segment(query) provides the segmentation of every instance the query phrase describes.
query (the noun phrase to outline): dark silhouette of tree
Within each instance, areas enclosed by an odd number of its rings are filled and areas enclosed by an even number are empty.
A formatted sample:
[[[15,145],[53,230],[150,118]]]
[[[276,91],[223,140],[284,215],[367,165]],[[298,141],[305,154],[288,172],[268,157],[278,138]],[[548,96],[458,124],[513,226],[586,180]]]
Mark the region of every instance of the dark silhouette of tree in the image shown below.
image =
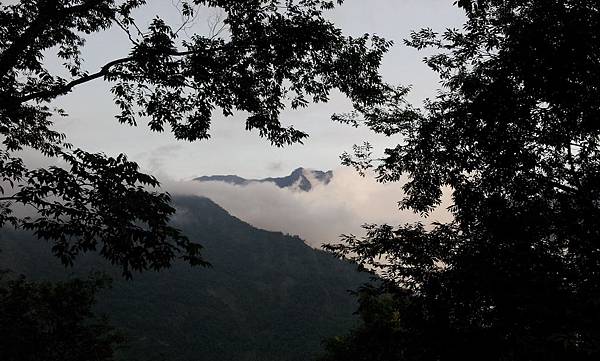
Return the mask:
[[[178,3],[183,22],[171,26],[157,16],[146,29],[137,25],[132,12],[146,5],[146,0],[21,0],[12,5],[0,5],[0,207],[0,227],[10,226],[31,231],[40,238],[51,241],[53,253],[66,265],[71,265],[81,253],[95,251],[122,269],[124,277],[132,277],[132,272],[168,268],[177,257],[195,265],[208,265],[200,253],[201,247],[168,223],[174,213],[169,194],[160,192],[158,179],[139,171],[138,165],[122,155],[113,157],[72,148],[65,136],[53,128],[53,117],[66,115],[63,110],[51,107],[54,100],[76,90],[79,85],[96,80],[110,83],[115,103],[120,110],[116,118],[121,123],[135,126],[142,118],[154,132],[171,131],[177,139],[191,141],[208,138],[212,114],[218,111],[229,117],[240,111],[247,114],[246,129],[256,131],[277,147],[300,142],[308,135],[293,127],[282,127],[279,114],[287,107],[302,108],[314,102],[326,102],[331,91],[337,90],[349,97],[356,106],[364,107],[380,101],[384,87],[378,74],[381,57],[391,44],[376,36],[347,37],[322,14],[343,1],[311,0],[183,0]],[[81,281],[53,284],[16,280],[0,287],[1,346],[13,344],[0,353],[1,360],[97,360],[111,359],[115,339],[108,336],[110,328],[93,320],[90,310],[96,284]],[[115,27],[120,28],[131,42],[131,52],[90,71],[84,69],[81,56],[87,36],[101,33]],[[201,6],[221,9],[224,15],[221,28],[204,35],[181,36]],[[32,169],[20,158],[21,150],[33,150],[64,165]],[[47,63],[49,53],[63,61],[64,72],[53,73]],[[17,206],[31,216],[22,216]]]
[[[301,142],[307,135],[298,129],[281,126],[279,115],[285,107],[297,108],[328,100],[329,93],[336,88],[362,107],[379,101],[383,88],[378,72],[379,61],[391,43],[374,36],[346,37],[322,13],[341,1],[308,0],[294,1],[262,0],[241,1],[225,0],[199,0],[178,2],[183,23],[172,27],[157,16],[145,30],[136,24],[132,11],[145,5],[145,0],[23,0],[14,5],[3,5],[0,10],[0,131],[3,147],[0,151],[0,223],[30,230],[40,237],[54,242],[54,252],[68,265],[81,253],[96,250],[115,264],[121,265],[126,276],[135,271],[168,267],[176,256],[195,264],[206,265],[200,254],[200,246],[190,241],[168,222],[174,211],[169,202],[169,195],[154,190],[160,183],[153,177],[139,172],[137,165],[122,155],[115,158],[71,148],[64,135],[53,129],[52,117],[65,113],[50,106],[52,101],[75,90],[78,85],[98,79],[109,82],[119,113],[116,117],[119,122],[135,126],[140,119],[146,119],[152,131],[163,132],[167,127],[178,139],[192,141],[208,138],[212,113],[218,111],[229,117],[236,111],[247,112],[246,129],[257,131],[277,146]],[[87,34],[100,33],[112,27],[120,27],[131,41],[131,52],[110,62],[90,73],[82,67],[81,53]],[[193,18],[198,7],[220,8],[224,14],[222,32],[182,37],[181,32]],[[66,166],[30,170],[16,153],[24,148],[37,150],[46,156],[60,159]],[[69,77],[52,74],[44,60],[51,51],[63,60]],[[34,210],[34,217],[19,217],[13,211],[17,203]]]
[[[328,247],[334,252],[380,274],[386,283],[361,301],[363,305],[377,305],[376,323],[365,318],[372,307],[363,308],[364,323],[345,338],[330,341],[327,360],[597,360],[600,356],[600,56],[600,9],[598,1],[558,1],[468,0],[458,2],[468,15],[463,30],[450,29],[440,35],[427,28],[414,33],[405,44],[418,49],[435,47],[440,52],[426,59],[426,63],[441,76],[443,89],[420,110],[402,101],[407,89],[395,89],[384,106],[366,107],[364,120],[352,114],[337,117],[344,122],[358,123],[362,120],[376,132],[400,136],[403,142],[389,150],[379,164],[370,158],[370,145],[355,148],[355,155],[345,154],[342,158],[362,171],[373,166],[381,182],[398,181],[406,174],[405,195],[399,206],[426,215],[441,204],[444,188],[451,194],[451,221],[443,224],[411,224],[395,228],[387,225],[366,225],[367,237],[346,236],[341,244]],[[392,300],[385,304],[379,297]]]
[[[114,349],[124,341],[123,336],[119,334],[110,326],[105,318],[96,317],[92,311],[96,291],[109,286],[109,280],[100,275],[91,276],[88,280],[75,280],[55,283],[47,282],[31,282],[21,278],[14,278],[4,273],[0,277],[0,338],[0,359],[7,361],[87,361],[114,360]]]

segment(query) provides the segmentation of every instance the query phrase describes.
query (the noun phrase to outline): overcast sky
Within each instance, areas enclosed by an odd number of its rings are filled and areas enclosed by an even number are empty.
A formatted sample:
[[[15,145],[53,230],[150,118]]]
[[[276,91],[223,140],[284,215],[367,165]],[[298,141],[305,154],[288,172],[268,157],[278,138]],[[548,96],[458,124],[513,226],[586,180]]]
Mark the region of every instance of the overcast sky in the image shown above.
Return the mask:
[[[309,133],[311,137],[303,144],[280,149],[271,147],[269,142],[244,129],[244,117],[214,118],[211,140],[192,143],[177,141],[169,134],[150,133],[142,120],[137,128],[118,124],[114,118],[116,111],[108,86],[99,79],[79,87],[56,103],[69,113],[69,117],[57,120],[57,127],[68,135],[69,141],[75,145],[91,151],[102,151],[110,155],[124,153],[141,165],[143,169],[164,178],[183,180],[201,175],[218,174],[236,174],[250,178],[284,175],[299,166],[326,170],[339,167],[339,155],[356,143],[369,140],[380,149],[397,143],[397,139],[389,139],[373,136],[367,129],[358,129],[334,123],[329,119],[332,113],[351,110],[347,100],[335,93],[330,103],[314,105],[305,110],[284,113],[283,121]],[[402,45],[402,41],[413,30],[428,26],[440,31],[448,27],[459,27],[462,22],[462,12],[452,5],[453,0],[347,0],[344,5],[331,12],[330,17],[349,35],[373,33],[395,41],[395,45],[385,58],[382,72],[387,82],[414,86],[410,99],[418,103],[424,98],[433,96],[438,86],[438,79],[421,61],[423,54]],[[117,28],[90,38],[83,54],[86,68],[92,72],[111,59],[127,55],[130,45],[125,35]],[[156,14],[175,23],[180,20],[171,0],[149,0],[149,6],[137,14],[142,24]],[[216,13],[208,8],[198,18],[192,31],[204,32],[208,29],[207,19]]]

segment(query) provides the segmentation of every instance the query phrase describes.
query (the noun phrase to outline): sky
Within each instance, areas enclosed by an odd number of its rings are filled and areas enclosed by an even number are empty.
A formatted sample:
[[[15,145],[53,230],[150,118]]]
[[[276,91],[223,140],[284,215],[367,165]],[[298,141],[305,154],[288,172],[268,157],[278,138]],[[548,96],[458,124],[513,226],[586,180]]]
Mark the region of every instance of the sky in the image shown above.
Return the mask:
[[[88,151],[103,152],[109,155],[124,153],[144,170],[158,177],[168,192],[208,196],[232,214],[256,227],[298,235],[315,247],[336,240],[340,234],[361,234],[360,225],[364,223],[402,224],[419,220],[415,214],[397,211],[397,203],[402,197],[401,184],[379,184],[369,176],[362,178],[349,168],[341,167],[339,156],[356,144],[368,141],[374,145],[376,154],[398,143],[400,139],[374,135],[368,130],[335,123],[329,119],[332,114],[352,110],[349,101],[335,92],[328,103],[313,105],[299,111],[285,111],[281,121],[311,135],[303,144],[279,148],[272,147],[268,141],[244,129],[245,118],[241,115],[225,118],[217,115],[213,120],[211,139],[191,143],[177,140],[168,133],[151,133],[142,119],[136,128],[120,124],[113,118],[117,111],[106,83],[98,80],[80,86],[53,104],[67,110],[68,116],[56,119],[56,128],[66,134],[69,142]],[[346,0],[344,5],[327,14],[347,35],[377,34],[396,43],[385,57],[381,69],[384,80],[389,83],[413,86],[408,100],[418,106],[425,98],[434,97],[439,86],[439,78],[421,62],[426,54],[404,46],[402,41],[414,30],[429,26],[435,31],[461,27],[464,14],[448,0]],[[267,184],[238,187],[221,184],[199,184],[189,181],[200,175],[234,174],[247,178],[259,178],[285,176],[298,167],[322,170],[334,170],[334,181],[326,187],[318,187],[309,193],[295,192]],[[127,36],[116,28],[89,38],[83,53],[84,65],[91,73],[107,62],[128,55],[130,45]],[[172,24],[179,24],[180,18],[171,0],[148,0],[148,6],[134,14],[141,26],[158,14]],[[216,9],[203,9],[189,32],[208,32],[210,20],[219,14]],[[49,160],[25,155],[31,166],[46,165]],[[449,219],[443,208],[433,214],[433,220]],[[46,60],[50,68],[59,69],[50,56]]]
[[[200,175],[223,174],[236,174],[248,178],[259,178],[284,175],[301,166],[309,168],[327,170],[337,168],[340,163],[339,156],[356,144],[370,140],[380,152],[387,146],[397,144],[398,140],[374,135],[366,129],[357,129],[330,121],[332,113],[352,110],[349,102],[336,92],[329,103],[313,105],[304,110],[284,112],[282,119],[285,124],[292,124],[311,135],[303,144],[276,149],[254,132],[245,131],[243,115],[227,118],[215,116],[210,139],[192,143],[176,140],[168,133],[152,133],[142,120],[137,128],[119,124],[113,117],[117,112],[107,85],[100,79],[78,87],[70,94],[59,99],[56,104],[65,109],[70,116],[56,120],[57,128],[67,134],[70,143],[91,151],[101,151],[111,155],[125,153],[145,170],[166,179],[187,180]],[[394,41],[395,45],[384,59],[382,70],[384,80],[394,84],[411,85],[413,89],[408,99],[418,105],[427,97],[433,97],[438,86],[438,79],[421,61],[425,55],[402,45],[402,41],[414,30],[427,26],[440,31],[448,27],[460,27],[463,18],[460,10],[452,5],[453,0],[346,0],[344,5],[327,14],[347,35],[360,35],[364,33],[373,33]],[[83,54],[85,68],[93,71],[112,59],[126,56],[130,45],[125,34],[117,28],[90,37]],[[175,24],[181,21],[171,0],[150,0],[148,6],[135,14],[140,24],[147,23],[156,13]],[[208,21],[218,13],[215,9],[203,9],[189,33],[208,31]]]

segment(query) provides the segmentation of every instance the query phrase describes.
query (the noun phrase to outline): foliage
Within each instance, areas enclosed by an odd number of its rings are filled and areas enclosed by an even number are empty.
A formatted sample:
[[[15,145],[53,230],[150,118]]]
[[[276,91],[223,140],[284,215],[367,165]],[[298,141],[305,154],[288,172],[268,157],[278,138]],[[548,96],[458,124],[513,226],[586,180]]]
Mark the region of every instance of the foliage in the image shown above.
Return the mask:
[[[596,1],[517,1],[459,1],[468,16],[463,30],[450,29],[440,35],[427,28],[413,33],[406,45],[419,49],[435,47],[440,53],[426,58],[426,63],[441,76],[443,89],[419,111],[400,101],[393,107],[367,107],[366,112],[382,120],[365,119],[374,131],[402,136],[399,146],[387,150],[379,165],[368,157],[369,148],[358,148],[358,157],[346,155],[344,160],[362,170],[373,166],[380,181],[399,181],[403,174],[409,178],[403,187],[406,195],[399,206],[425,215],[441,204],[445,188],[451,195],[452,220],[440,225],[368,226],[366,238],[346,236],[342,245],[329,247],[334,253],[377,271],[388,281],[384,292],[395,295],[401,326],[411,332],[395,334],[398,360],[443,360],[466,359],[506,360],[593,360],[600,356],[600,301],[600,157],[598,117],[600,113],[600,38],[596,30],[600,24],[600,10]],[[368,340],[360,329],[342,346],[355,348]],[[390,346],[384,341],[370,344],[373,351]],[[379,332],[366,322],[362,327]],[[343,354],[335,350],[329,359]],[[345,360],[361,359],[339,356]]]
[[[318,360],[325,361],[333,361],[343,359],[351,360],[382,361],[402,359],[402,341],[406,338],[411,336],[403,326],[401,319],[406,308],[402,308],[402,298],[394,298],[392,294],[381,293],[378,288],[371,286],[364,286],[354,295],[358,297],[359,305],[358,313],[361,318],[362,324],[351,331],[348,335],[331,338],[324,341],[325,353]]]
[[[121,269],[123,276],[130,278],[134,271],[158,270],[170,267],[179,258],[193,265],[208,265],[200,253],[201,247],[172,226],[170,221],[175,212],[169,194],[160,192],[158,179],[139,171],[139,166],[122,155],[114,157],[73,148],[64,135],[54,129],[53,120],[66,112],[51,105],[54,100],[71,92],[79,85],[100,79],[109,83],[119,113],[115,117],[120,123],[135,125],[143,119],[154,132],[171,131],[177,139],[192,141],[208,138],[213,113],[220,110],[226,117],[238,112],[247,114],[246,129],[254,130],[277,146],[301,142],[307,135],[298,129],[282,127],[279,117],[285,107],[297,108],[328,100],[331,91],[339,90],[356,104],[365,106],[380,101],[384,87],[377,72],[382,55],[391,44],[375,36],[347,37],[324,17],[324,12],[343,1],[309,0],[184,0],[178,2],[183,24],[168,24],[157,15],[145,29],[136,23],[134,12],[147,4],[145,0],[22,0],[10,5],[0,5],[0,210],[0,226],[32,231],[37,237],[50,241],[53,253],[66,265],[73,265],[82,254],[95,251]],[[115,27],[121,29],[131,42],[130,52],[92,72],[83,67],[86,40]],[[24,317],[61,293],[87,289],[87,284],[34,284],[23,281],[8,285],[6,301],[20,295],[9,293],[23,288],[33,304],[14,309],[14,320]],[[209,7],[220,9],[224,15],[220,31],[216,26],[210,34],[181,35],[200,10]],[[91,300],[88,293],[73,294],[71,307],[82,312],[58,317],[54,322],[73,322],[73,332],[85,332],[76,323],[85,320]],[[55,352],[77,356],[83,344],[68,339],[70,331],[61,328],[53,340],[60,348]],[[21,159],[22,151],[33,151],[50,158],[55,165],[33,170]],[[89,334],[80,341],[106,346],[97,357],[110,358],[110,342],[102,344],[101,334]],[[32,336],[44,333],[45,324],[27,323]],[[54,56],[64,63],[61,70],[49,63]],[[16,350],[28,350],[26,343],[15,343]],[[4,323],[1,331],[10,334],[10,323]],[[48,347],[42,339],[39,353]],[[1,308],[15,306],[7,301]],[[39,349],[31,348],[36,356]]]
[[[124,275],[131,276],[131,270],[160,269],[169,266],[174,257],[181,257],[195,264],[207,264],[200,255],[200,246],[192,243],[167,222],[174,212],[167,194],[146,189],[160,186],[155,178],[138,172],[138,166],[121,155],[115,158],[71,148],[64,135],[53,130],[53,117],[65,113],[50,107],[53,100],[70,92],[78,85],[101,78],[111,84],[115,103],[121,111],[116,117],[119,122],[134,125],[141,119],[146,119],[151,130],[162,132],[168,127],[177,138],[192,141],[209,137],[210,121],[214,111],[219,110],[228,117],[239,111],[247,112],[246,129],[255,130],[278,146],[300,142],[308,135],[296,129],[283,127],[278,117],[285,106],[304,107],[310,103],[327,101],[330,92],[337,88],[359,106],[378,102],[384,88],[377,71],[382,56],[391,43],[377,37],[346,38],[322,13],[335,5],[332,1],[307,0],[297,1],[258,0],[249,1],[209,0],[182,1],[179,8],[185,21],[176,29],[157,16],[145,30],[137,26],[132,11],[145,5],[145,0],[23,0],[14,5],[3,5],[0,11],[0,133],[4,147],[0,152],[0,175],[3,182],[0,201],[0,223],[32,230],[40,237],[55,242],[54,252],[68,265],[80,253],[97,249],[111,261],[122,266]],[[88,35],[105,31],[118,25],[131,40],[131,52],[126,56],[109,62],[92,74],[85,70],[81,53]],[[220,8],[225,15],[221,30],[205,35],[181,36],[181,31],[201,8],[207,6]],[[32,149],[61,160],[64,166],[30,170],[16,153],[23,149]],[[63,60],[69,77],[52,74],[45,61],[50,51]],[[13,211],[17,203],[34,210],[34,218],[18,217]]]
[[[22,277],[14,279],[3,273],[0,279],[0,356],[5,361],[57,361],[114,360],[113,352],[116,346],[123,342],[123,337],[116,333],[105,318],[100,318],[91,313],[95,295],[98,290],[109,286],[106,277],[98,275],[91,276],[88,280],[75,280],[55,283],[43,282],[31,282]]]

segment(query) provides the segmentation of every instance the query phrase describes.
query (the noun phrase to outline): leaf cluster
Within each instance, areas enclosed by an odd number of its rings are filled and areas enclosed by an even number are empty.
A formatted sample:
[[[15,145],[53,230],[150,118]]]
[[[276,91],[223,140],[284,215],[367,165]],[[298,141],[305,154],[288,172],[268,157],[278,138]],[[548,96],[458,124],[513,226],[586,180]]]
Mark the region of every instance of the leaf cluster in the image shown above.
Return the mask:
[[[374,167],[379,180],[386,182],[409,178],[403,186],[406,196],[398,205],[426,216],[443,202],[444,191],[451,197],[451,220],[444,224],[366,227],[366,238],[346,237],[341,245],[329,247],[334,252],[382,275],[388,283],[385,292],[396,289],[400,299],[408,297],[413,307],[401,311],[410,318],[408,328],[430,341],[425,345],[410,338],[398,340],[405,356],[398,359],[589,360],[599,357],[600,331],[595,325],[598,308],[600,217],[600,131],[598,127],[600,59],[595,55],[600,47],[597,28],[600,23],[600,10],[596,1],[459,1],[468,16],[463,30],[450,29],[440,35],[427,28],[412,34],[405,44],[420,49],[433,47],[438,53],[424,60],[441,77],[443,87],[436,98],[427,101],[419,111],[397,102],[400,113],[393,107],[374,107],[375,120],[364,118],[374,132],[389,133],[390,118],[402,142],[387,151],[379,163],[364,157],[360,148],[357,159],[347,155],[349,164]],[[436,330],[445,330],[440,339]]]

